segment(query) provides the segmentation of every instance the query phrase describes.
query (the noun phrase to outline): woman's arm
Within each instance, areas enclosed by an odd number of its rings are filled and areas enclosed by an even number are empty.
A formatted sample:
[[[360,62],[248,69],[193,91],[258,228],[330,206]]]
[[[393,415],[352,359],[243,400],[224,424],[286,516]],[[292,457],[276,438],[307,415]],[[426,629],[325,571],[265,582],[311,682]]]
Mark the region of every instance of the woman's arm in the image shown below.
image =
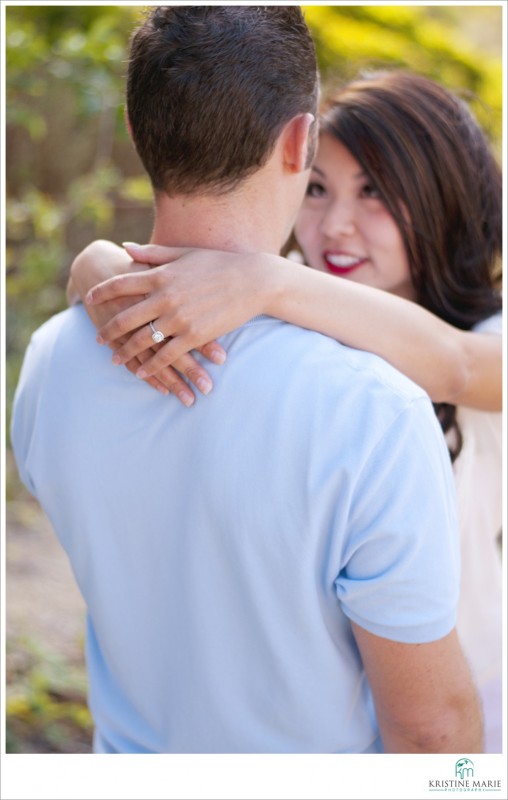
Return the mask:
[[[264,313],[325,334],[353,347],[377,353],[424,388],[434,402],[446,402],[494,411],[502,409],[502,336],[461,331],[416,304],[383,291],[325,274],[269,254],[237,254],[224,252],[129,245],[129,254],[139,262],[163,265],[146,272],[115,278],[96,287],[89,293],[86,301],[93,305],[118,297],[143,294],[145,299],[114,318],[98,332],[102,340],[108,343],[131,332],[127,342],[116,351],[117,362],[123,363],[148,347],[149,332],[141,326],[156,318],[158,328],[173,338],[137,371],[144,376],[151,375],[184,353],[239,326],[256,314]]]
[[[502,337],[498,335],[463,331],[445,322],[419,305],[384,291],[297,266],[290,275],[287,268],[282,279],[281,289],[267,308],[265,312],[305,327],[315,329],[355,348],[371,351],[382,357],[425,389],[434,402],[444,402],[492,411],[502,411]]]

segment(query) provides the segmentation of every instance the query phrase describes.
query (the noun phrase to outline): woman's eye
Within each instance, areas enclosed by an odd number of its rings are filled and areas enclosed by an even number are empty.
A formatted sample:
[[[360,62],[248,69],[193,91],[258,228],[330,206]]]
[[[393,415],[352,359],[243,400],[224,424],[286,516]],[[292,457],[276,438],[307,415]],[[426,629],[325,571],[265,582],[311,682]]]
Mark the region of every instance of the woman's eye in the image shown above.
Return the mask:
[[[307,187],[306,194],[308,197],[319,198],[323,197],[325,194],[325,188],[321,184],[314,182],[310,182]]]
[[[361,197],[368,198],[376,199],[380,199],[380,193],[376,186],[372,184],[365,184],[361,190]]]

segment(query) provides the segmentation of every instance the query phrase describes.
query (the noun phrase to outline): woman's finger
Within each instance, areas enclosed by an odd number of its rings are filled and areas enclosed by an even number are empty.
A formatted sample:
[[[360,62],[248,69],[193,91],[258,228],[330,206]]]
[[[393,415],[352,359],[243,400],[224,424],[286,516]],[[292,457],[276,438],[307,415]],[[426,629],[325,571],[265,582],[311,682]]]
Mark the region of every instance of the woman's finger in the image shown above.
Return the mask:
[[[167,363],[165,357],[159,355],[159,364],[153,365],[153,359],[163,348],[154,353],[155,347],[144,351],[134,358],[130,359],[124,364],[140,378],[148,382],[151,377],[155,378],[172,393],[177,395],[186,405],[191,404],[187,401],[193,400],[194,396],[187,383],[181,376],[183,376],[203,394],[207,396],[213,387],[213,382],[208,372],[189,352],[185,354],[175,360],[170,368]],[[147,362],[151,362],[150,374],[145,377],[141,372]],[[135,370],[129,368],[135,362],[138,362]]]
[[[169,362],[164,350],[169,346],[168,345],[147,349],[138,356],[140,363],[136,372],[136,376],[144,380],[155,375],[160,380],[174,393],[175,376],[183,376],[203,394],[207,395],[213,388],[213,382],[208,372],[190,353],[186,352]],[[119,363],[116,353],[113,359],[115,364],[122,363],[132,363],[132,358]],[[187,384],[180,378],[177,388],[182,391]],[[147,363],[149,372],[143,373]],[[170,362],[172,366],[168,366]]]
[[[192,358],[189,353],[193,348],[185,336],[180,337],[176,337],[161,345],[159,349],[146,360],[138,371],[137,376],[143,379],[156,374],[162,369],[169,364],[181,363],[180,359],[185,358]],[[190,364],[187,360],[185,363]]]
[[[111,344],[126,335],[138,330],[144,332],[145,336],[136,338],[136,342],[132,343],[131,349],[126,355],[131,357],[136,355],[152,345],[152,332],[148,323],[157,318],[159,314],[160,301],[151,297],[140,300],[117,314],[107,321],[97,332],[97,341],[101,344]],[[140,340],[140,344],[137,350],[133,348]]]
[[[218,365],[221,365],[225,363],[227,356],[226,350],[216,341],[214,340],[202,346],[195,348],[210,361]]]
[[[141,245],[136,243],[124,242],[122,246],[131,257],[135,261],[155,266],[171,263],[189,252],[189,248],[168,247],[159,245],[151,244]]]
[[[98,284],[90,289],[84,298],[87,305],[97,305],[116,298],[137,295],[144,295],[152,291],[156,287],[155,268],[152,270],[145,270],[137,272],[116,275]]]
[[[151,376],[143,380],[157,390],[166,395],[170,393],[174,395],[187,407],[193,406],[195,400],[195,396],[192,390],[179,374],[172,367],[164,367],[157,375]],[[137,376],[137,372],[144,361],[150,358],[152,351],[147,351],[136,358],[132,359],[125,365],[133,374]]]
[[[150,325],[144,325],[127,338],[123,337],[120,339],[121,343],[121,347],[116,347],[113,358],[113,363],[120,365],[125,363],[131,359],[148,350],[154,346],[154,334]],[[153,325],[156,332],[160,332],[167,339],[169,338],[159,329],[157,321]],[[169,365],[172,361],[166,361],[160,364],[160,368]],[[113,333],[113,341],[117,341]],[[180,352],[177,357],[184,354]]]
[[[198,388],[201,393],[205,395],[209,394],[213,387],[213,383],[209,374],[201,364],[190,354],[186,354],[174,361],[172,367]]]
[[[150,325],[143,325],[128,337],[123,334],[124,329],[132,324],[134,328],[142,315],[137,316],[135,311],[132,315],[128,311],[118,315],[117,322],[111,321],[112,325],[107,334],[110,339],[109,346],[114,350],[113,363],[119,365],[144,352],[153,347],[153,332]],[[171,364],[175,366],[175,361],[191,349],[195,349],[200,352],[210,361],[218,365],[224,364],[227,356],[225,349],[215,340],[198,347],[193,347],[189,339],[182,336],[176,337],[176,341],[169,335],[165,337],[167,342],[172,341],[174,345],[170,348],[166,348],[160,356],[160,368]],[[169,323],[163,320],[155,320],[153,324],[155,330],[165,329],[160,332],[167,333]],[[100,343],[104,343],[100,332],[97,338]],[[123,314],[128,315],[124,318],[128,321],[123,322]],[[189,349],[185,351],[186,342]],[[148,307],[150,301],[146,301]]]
[[[177,359],[171,367],[162,362],[159,367],[146,378],[141,375],[140,371],[146,363],[152,360],[154,356],[154,348],[140,354],[137,360],[139,361],[136,376],[144,380],[149,380],[150,377],[155,377],[173,393],[177,394],[182,401],[181,392],[185,395],[190,394],[195,398],[187,382],[192,384],[204,395],[209,394],[213,387],[213,382],[209,374],[201,364],[191,354],[186,354]],[[183,380],[183,375],[187,381]]]
[[[145,351],[150,351],[150,357],[148,361],[150,369],[150,375],[154,374],[167,366],[172,365],[179,359],[189,353],[194,349],[192,342],[185,336],[168,337],[165,341],[155,346],[151,338],[151,329],[148,327],[148,333],[143,329],[135,333],[120,345],[116,347],[113,357],[113,363],[117,365],[125,364],[134,357]]]
[[[169,388],[161,381],[155,376],[151,376],[144,381],[163,395],[168,395],[170,392]],[[133,359],[125,365],[128,370],[133,374],[136,375],[137,370],[140,368],[142,362],[141,362],[137,358]]]

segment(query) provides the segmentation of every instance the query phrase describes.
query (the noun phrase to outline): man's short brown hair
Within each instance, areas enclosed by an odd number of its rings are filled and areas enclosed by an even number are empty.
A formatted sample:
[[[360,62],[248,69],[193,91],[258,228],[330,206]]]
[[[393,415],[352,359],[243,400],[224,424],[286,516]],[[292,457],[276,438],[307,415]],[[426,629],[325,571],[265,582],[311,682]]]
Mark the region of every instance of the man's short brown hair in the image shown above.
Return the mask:
[[[317,66],[313,42],[299,7],[208,6],[154,7],[132,37],[127,86],[127,107],[134,143],[155,190],[169,193],[222,192],[231,189],[266,162],[284,125],[296,115],[308,112],[316,115],[318,92]]]

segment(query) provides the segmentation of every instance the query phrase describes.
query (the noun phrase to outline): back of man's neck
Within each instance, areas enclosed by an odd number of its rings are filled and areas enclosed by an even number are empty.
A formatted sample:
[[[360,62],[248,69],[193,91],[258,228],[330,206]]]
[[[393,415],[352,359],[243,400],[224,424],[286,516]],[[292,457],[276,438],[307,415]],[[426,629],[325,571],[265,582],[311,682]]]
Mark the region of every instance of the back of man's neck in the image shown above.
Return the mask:
[[[267,252],[278,253],[284,241],[285,235],[270,210],[262,203],[246,202],[243,197],[228,195],[221,196],[195,195],[170,197],[166,196],[157,197],[155,207],[155,221],[151,239],[151,243],[177,247],[192,247],[243,252]]]

